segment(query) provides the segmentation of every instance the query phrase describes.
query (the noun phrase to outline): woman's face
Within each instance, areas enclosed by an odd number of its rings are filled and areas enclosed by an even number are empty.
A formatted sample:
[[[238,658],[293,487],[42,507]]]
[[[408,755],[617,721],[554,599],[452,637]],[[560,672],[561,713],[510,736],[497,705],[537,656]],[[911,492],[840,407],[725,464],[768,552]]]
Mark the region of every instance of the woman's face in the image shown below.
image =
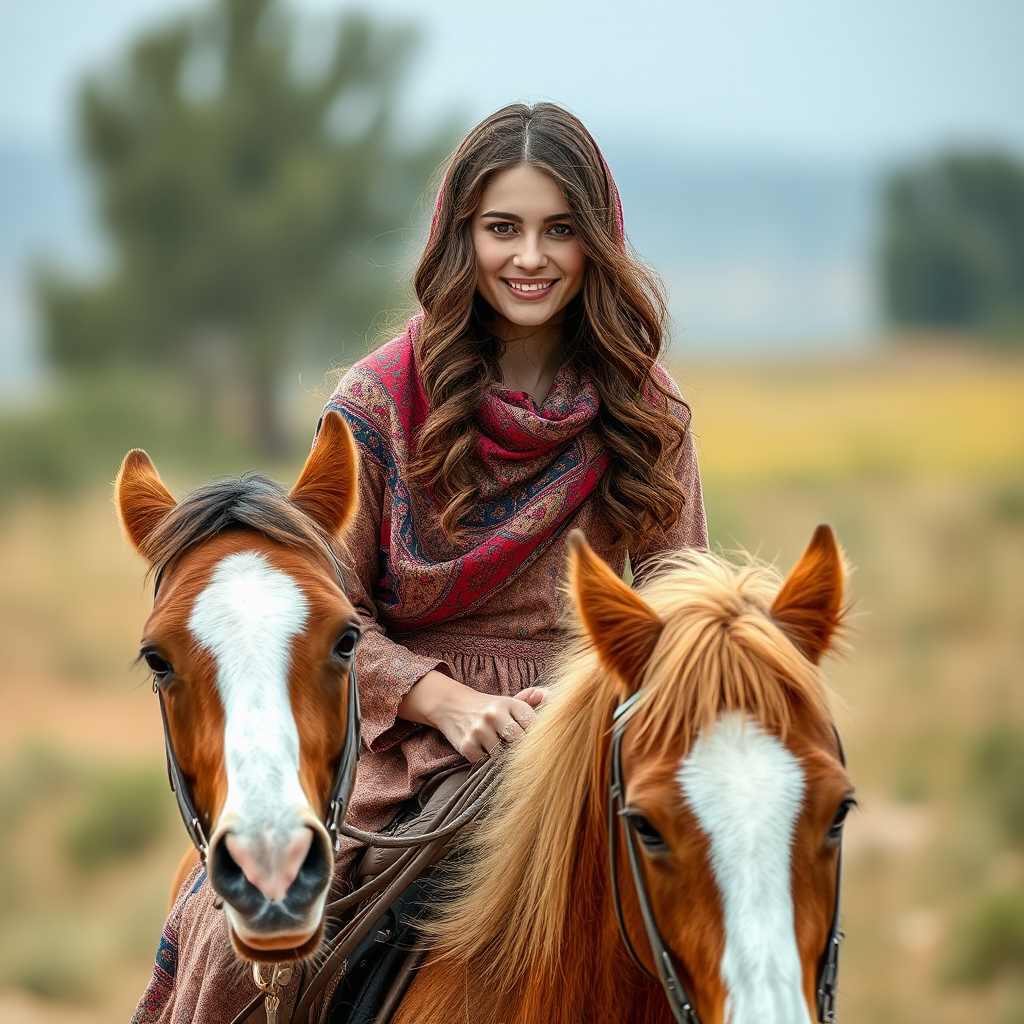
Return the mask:
[[[580,292],[586,265],[564,196],[558,184],[543,171],[525,164],[498,173],[487,186],[472,221],[472,234],[478,270],[477,290],[507,324],[506,340],[522,332],[514,328],[536,329],[560,324],[567,304]]]

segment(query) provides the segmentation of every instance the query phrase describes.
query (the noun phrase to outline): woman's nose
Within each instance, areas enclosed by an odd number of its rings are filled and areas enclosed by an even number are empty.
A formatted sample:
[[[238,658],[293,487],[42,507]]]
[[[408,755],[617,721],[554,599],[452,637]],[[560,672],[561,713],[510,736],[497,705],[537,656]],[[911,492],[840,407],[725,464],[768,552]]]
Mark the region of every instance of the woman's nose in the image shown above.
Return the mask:
[[[541,268],[547,264],[547,258],[540,240],[525,233],[521,238],[521,243],[517,252],[513,258],[513,264],[521,269],[528,271],[534,271]]]

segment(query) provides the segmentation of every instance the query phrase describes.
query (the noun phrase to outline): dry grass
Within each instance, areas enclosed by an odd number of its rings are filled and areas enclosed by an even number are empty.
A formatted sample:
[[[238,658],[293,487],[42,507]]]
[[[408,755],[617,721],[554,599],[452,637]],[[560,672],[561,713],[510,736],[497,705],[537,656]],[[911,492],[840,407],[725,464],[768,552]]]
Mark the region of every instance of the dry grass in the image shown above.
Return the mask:
[[[845,707],[838,712],[863,809],[849,824],[841,1014],[845,1024],[959,1024],[964,1020],[1024,1021],[1024,988],[1011,970],[982,988],[954,987],[945,982],[974,907],[1024,880],[1024,858],[971,786],[972,751],[994,723],[1024,719],[1024,363],[921,351],[806,364],[689,365],[681,375],[692,399],[713,538],[726,547],[745,546],[791,566],[819,520],[832,521],[857,568],[853,582],[860,612],[851,657],[831,670]],[[148,976],[168,879],[186,839],[177,825],[139,856],[84,875],[69,864],[61,839],[85,799],[73,780],[101,770],[161,763],[159,715],[142,677],[128,670],[148,604],[140,567],[123,549],[107,494],[101,489],[62,504],[40,501],[14,503],[0,520],[0,880],[0,1024],[87,1024],[126,1019]],[[45,753],[24,754],[32,742]]]

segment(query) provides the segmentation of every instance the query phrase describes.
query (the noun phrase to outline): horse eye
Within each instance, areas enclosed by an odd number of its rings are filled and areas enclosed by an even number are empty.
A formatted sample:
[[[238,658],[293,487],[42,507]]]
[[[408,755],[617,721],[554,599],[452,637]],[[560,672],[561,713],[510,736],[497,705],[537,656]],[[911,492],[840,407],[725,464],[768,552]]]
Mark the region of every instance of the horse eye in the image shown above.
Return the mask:
[[[643,816],[635,812],[626,812],[626,816],[630,825],[636,833],[645,848],[653,852],[662,852],[668,849],[668,845],[661,833]]]
[[[828,839],[833,842],[837,842],[841,838],[844,824],[850,810],[856,806],[856,801],[851,798],[843,801],[839,807],[834,817],[831,825],[828,831]]]
[[[349,629],[342,635],[336,643],[333,650],[334,656],[343,661],[349,661],[354,654],[356,644],[359,638],[359,632],[354,629]]]
[[[157,677],[162,677],[171,674],[173,670],[171,664],[154,651],[148,651],[144,653],[144,659],[149,667]]]

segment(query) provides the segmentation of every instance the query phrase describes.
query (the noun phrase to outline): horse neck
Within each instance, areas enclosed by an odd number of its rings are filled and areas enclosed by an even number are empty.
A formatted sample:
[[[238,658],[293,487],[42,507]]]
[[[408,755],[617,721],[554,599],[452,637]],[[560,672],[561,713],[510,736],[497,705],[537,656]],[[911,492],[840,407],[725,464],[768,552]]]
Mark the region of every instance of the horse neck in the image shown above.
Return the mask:
[[[394,1024],[538,1024],[577,1024],[582,1020],[629,1020],[638,1024],[672,1024],[673,1019],[661,987],[641,972],[627,956],[619,932],[610,892],[607,853],[607,811],[602,794],[594,794],[585,807],[569,867],[570,897],[563,914],[562,949],[554,969],[536,950],[520,972],[516,983],[494,990],[494,958],[485,951],[465,962],[427,959]],[[511,919],[532,916],[524,898],[510,908]],[[543,803],[545,815],[560,813],[556,798]],[[597,777],[606,778],[607,756]],[[504,922],[496,922],[495,932],[503,930]]]

